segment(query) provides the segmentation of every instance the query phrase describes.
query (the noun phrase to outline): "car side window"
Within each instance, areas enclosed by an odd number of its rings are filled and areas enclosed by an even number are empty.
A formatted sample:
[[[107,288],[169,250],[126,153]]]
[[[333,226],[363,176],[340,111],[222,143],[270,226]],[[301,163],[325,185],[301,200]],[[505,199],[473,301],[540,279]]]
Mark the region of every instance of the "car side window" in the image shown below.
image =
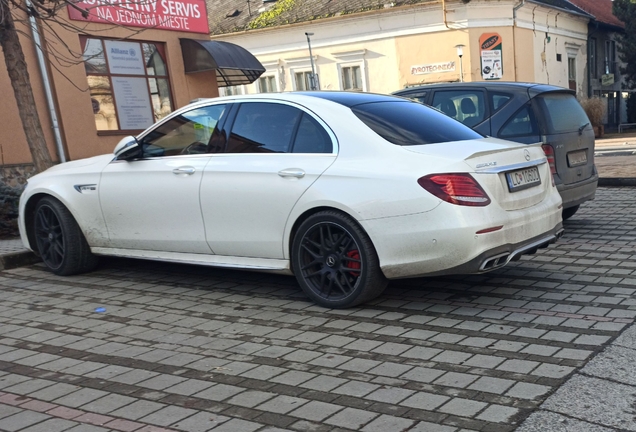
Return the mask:
[[[512,99],[512,95],[505,93],[498,93],[490,92],[490,96],[492,111],[494,113],[498,111]]]
[[[460,90],[453,91],[436,91],[433,98],[432,106],[470,127],[472,127],[482,122],[485,117],[485,104],[484,95],[482,91]]]
[[[499,133],[499,138],[509,138],[528,135],[539,135],[539,128],[531,106],[528,104],[523,106],[523,107],[512,116],[502,128]]]
[[[209,153],[209,144],[212,138],[219,135],[216,126],[226,109],[226,105],[213,105],[193,109],[178,115],[160,125],[141,139],[142,157],[154,157]]]
[[[296,135],[292,149],[292,153],[331,153],[333,150],[333,145],[330,136],[320,124],[316,120],[306,113],[303,113]]]
[[[419,93],[407,94],[404,96],[406,97],[417,102],[424,104],[426,104],[426,97],[427,93],[425,92],[417,92]]]
[[[303,112],[296,108],[285,104],[262,102],[245,102],[240,104],[231,132],[226,151],[228,153],[285,153],[290,151],[293,135]]]

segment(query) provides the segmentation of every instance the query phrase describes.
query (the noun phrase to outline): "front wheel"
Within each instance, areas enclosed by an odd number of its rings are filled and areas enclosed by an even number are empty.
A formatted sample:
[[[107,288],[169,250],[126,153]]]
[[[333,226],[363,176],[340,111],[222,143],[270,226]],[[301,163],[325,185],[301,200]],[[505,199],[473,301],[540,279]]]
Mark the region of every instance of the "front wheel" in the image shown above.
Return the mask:
[[[291,258],[293,271],[303,291],[318,305],[331,308],[346,308],[366,302],[380,295],[387,285],[387,281],[380,269],[378,256],[371,241],[365,232],[348,216],[335,211],[322,211],[309,217],[300,226],[293,240]]]
[[[70,275],[92,270],[97,265],[97,257],[92,254],[84,236],[69,210],[59,201],[52,197],[45,197],[40,200],[36,206],[34,218],[34,231],[37,249],[45,265],[54,273],[58,275]]]

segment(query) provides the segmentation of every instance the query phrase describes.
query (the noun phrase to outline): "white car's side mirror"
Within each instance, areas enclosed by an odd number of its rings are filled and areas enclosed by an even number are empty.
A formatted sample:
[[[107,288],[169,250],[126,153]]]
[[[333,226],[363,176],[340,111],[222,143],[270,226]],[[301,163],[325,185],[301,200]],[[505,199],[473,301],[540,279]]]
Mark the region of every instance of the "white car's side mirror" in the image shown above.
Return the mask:
[[[113,153],[119,159],[125,159],[128,157],[133,156],[139,149],[139,144],[137,140],[134,136],[127,136],[120,140],[120,141],[116,146]]]

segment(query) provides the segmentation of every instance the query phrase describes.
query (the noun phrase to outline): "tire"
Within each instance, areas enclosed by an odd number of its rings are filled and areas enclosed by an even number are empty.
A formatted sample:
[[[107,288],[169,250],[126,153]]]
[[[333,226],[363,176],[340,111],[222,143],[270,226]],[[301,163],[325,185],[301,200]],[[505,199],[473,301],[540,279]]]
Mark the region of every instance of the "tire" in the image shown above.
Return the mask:
[[[565,208],[562,212],[562,219],[565,220],[566,220],[572,217],[578,210],[580,206],[581,205],[576,205],[576,206]]]
[[[92,254],[84,236],[69,210],[57,199],[50,197],[40,199],[35,209],[33,229],[38,252],[46,266],[55,274],[65,276],[90,271],[96,267],[98,258]]]
[[[335,211],[322,211],[311,216],[301,223],[293,240],[291,254],[292,268],[300,286],[306,294],[318,305],[329,308],[347,308],[367,302],[380,295],[386,287],[388,282],[380,269],[378,256],[369,237],[351,217]]]

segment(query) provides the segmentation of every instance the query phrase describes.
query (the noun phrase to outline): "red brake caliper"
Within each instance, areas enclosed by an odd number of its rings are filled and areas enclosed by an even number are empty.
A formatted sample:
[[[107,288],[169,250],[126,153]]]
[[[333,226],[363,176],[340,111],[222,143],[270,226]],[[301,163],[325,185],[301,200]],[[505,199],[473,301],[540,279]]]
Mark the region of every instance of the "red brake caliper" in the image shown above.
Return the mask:
[[[360,262],[348,261],[346,265],[347,268],[351,269],[350,274],[355,277],[359,276],[359,271],[361,267],[361,263]],[[351,259],[360,260],[360,255],[358,250],[351,250],[346,253],[346,256]]]

